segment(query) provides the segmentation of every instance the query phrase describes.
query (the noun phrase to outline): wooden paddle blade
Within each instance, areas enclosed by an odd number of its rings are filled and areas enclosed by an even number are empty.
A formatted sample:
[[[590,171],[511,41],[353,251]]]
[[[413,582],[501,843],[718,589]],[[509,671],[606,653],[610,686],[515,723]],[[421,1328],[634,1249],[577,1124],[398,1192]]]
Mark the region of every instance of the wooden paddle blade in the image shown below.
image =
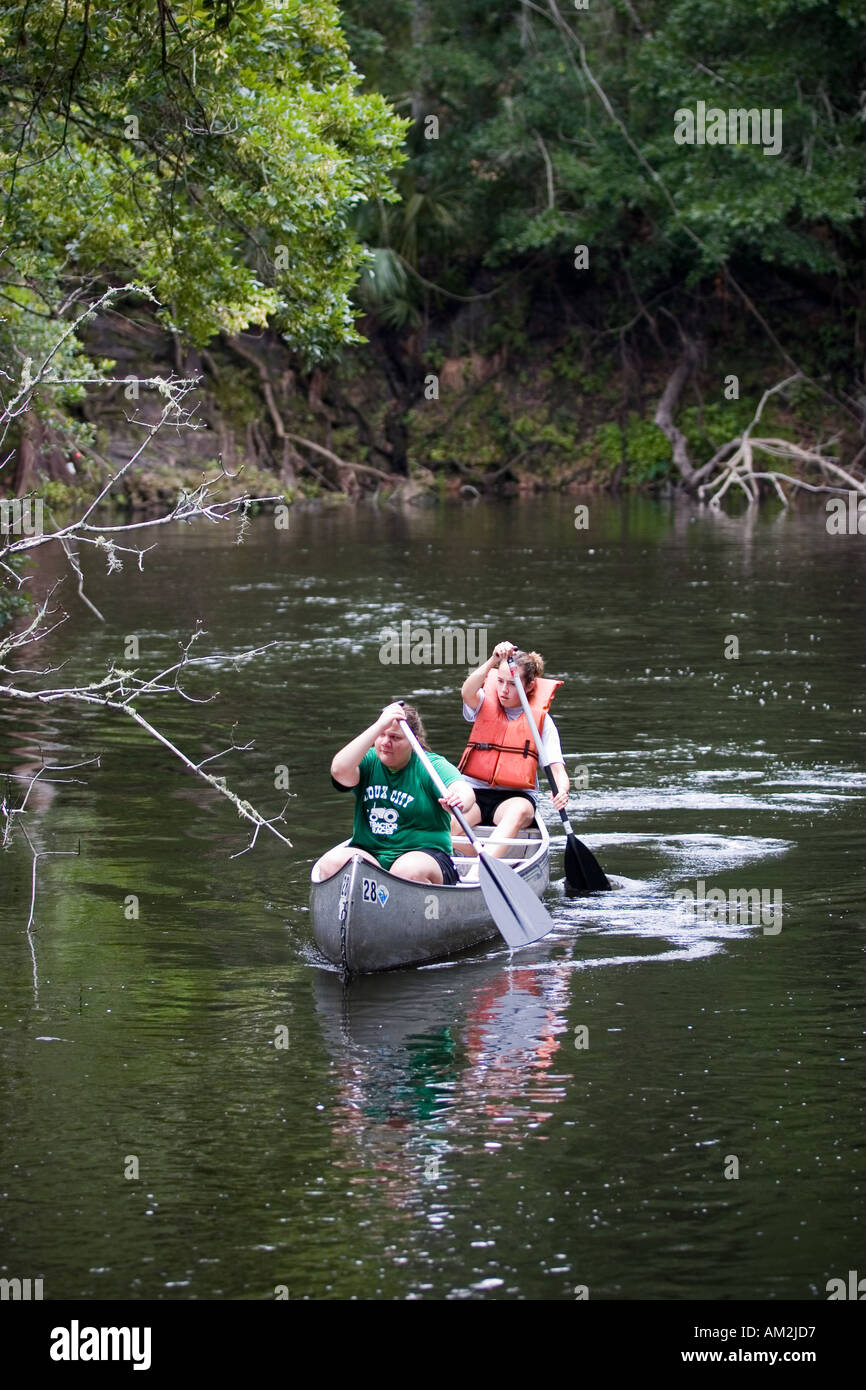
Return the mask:
[[[507,865],[483,852],[480,856],[480,884],[487,907],[495,924],[509,946],[513,950],[531,943],[546,935],[553,927],[553,922],[543,905],[526,882]]]
[[[591,892],[611,890],[611,885],[592,852],[573,833],[568,835],[564,857],[564,868],[567,891],[571,896],[587,894]]]

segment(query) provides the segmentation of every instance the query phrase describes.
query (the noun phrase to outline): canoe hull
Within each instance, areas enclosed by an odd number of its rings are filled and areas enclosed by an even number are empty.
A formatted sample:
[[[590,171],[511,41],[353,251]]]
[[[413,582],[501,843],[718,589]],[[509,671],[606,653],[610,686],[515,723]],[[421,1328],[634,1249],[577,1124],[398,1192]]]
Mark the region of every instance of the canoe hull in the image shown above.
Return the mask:
[[[451,956],[499,935],[487,909],[480,885],[447,887],[415,883],[395,877],[382,868],[356,856],[331,878],[311,885],[311,911],[316,945],[326,958],[349,974],[371,973],[415,965]],[[546,828],[540,825],[537,849],[531,856],[513,867],[540,898],[549,884],[549,851]]]

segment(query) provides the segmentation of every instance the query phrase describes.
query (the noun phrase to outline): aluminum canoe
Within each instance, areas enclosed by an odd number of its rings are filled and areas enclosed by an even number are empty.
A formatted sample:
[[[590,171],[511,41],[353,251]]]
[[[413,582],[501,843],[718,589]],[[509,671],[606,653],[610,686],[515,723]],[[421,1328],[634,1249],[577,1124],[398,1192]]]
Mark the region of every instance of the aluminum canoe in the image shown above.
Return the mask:
[[[421,884],[399,878],[357,855],[332,877],[319,882],[311,876],[311,910],[315,942],[324,957],[351,976],[411,966],[450,956],[500,935],[488,912],[479,883],[462,883],[452,886]],[[519,841],[509,845],[507,860],[540,899],[549,883],[549,837],[543,822],[537,815],[532,827],[520,832]],[[461,878],[474,860],[456,858]],[[482,838],[490,835],[492,827],[479,827],[475,832]],[[460,837],[455,838],[455,855],[461,855]]]

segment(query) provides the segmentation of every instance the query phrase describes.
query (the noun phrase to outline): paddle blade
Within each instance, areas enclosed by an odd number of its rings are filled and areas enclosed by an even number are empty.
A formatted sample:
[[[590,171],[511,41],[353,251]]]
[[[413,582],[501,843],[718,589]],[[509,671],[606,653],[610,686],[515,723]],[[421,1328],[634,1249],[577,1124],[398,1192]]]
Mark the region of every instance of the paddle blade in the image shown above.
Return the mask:
[[[485,902],[493,920],[509,947],[513,950],[531,943],[546,935],[553,927],[553,922],[543,905],[526,882],[507,865],[483,852],[480,856],[480,884]]]
[[[587,846],[572,833],[567,838],[564,859],[564,868],[567,892],[571,895],[581,895],[592,892],[610,890],[611,886],[599,863]]]

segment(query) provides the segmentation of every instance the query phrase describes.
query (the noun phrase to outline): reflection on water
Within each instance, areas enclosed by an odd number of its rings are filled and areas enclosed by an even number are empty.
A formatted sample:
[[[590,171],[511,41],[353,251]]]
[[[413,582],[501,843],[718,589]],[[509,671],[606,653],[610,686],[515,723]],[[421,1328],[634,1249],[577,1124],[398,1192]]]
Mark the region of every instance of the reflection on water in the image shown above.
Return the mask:
[[[498,961],[478,964],[449,977],[447,989],[436,988],[424,970],[356,980],[346,987],[333,972],[317,971],[314,986],[318,1018],[331,1060],[337,1093],[330,1112],[334,1138],[342,1154],[337,1164],[347,1172],[355,1202],[384,1202],[392,1216],[422,1209],[431,1228],[442,1228],[453,1216],[453,1198],[461,1193],[455,1165],[472,1169],[489,1154],[506,1148],[521,1153],[529,1142],[543,1138],[555,1108],[565,1097],[567,1076],[556,1070],[557,1053],[567,1043],[564,1011],[569,998],[565,971],[503,970]]]

